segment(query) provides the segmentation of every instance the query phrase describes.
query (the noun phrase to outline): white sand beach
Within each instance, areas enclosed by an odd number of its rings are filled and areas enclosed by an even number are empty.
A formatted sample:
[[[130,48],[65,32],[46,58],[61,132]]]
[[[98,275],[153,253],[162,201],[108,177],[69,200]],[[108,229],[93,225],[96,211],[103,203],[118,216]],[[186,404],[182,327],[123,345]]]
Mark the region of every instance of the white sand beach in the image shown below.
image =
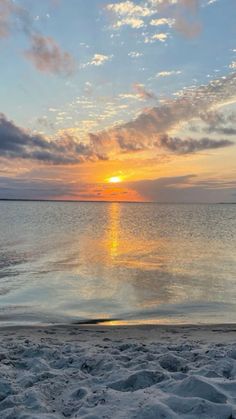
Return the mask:
[[[85,418],[89,419],[132,418],[142,419],[175,418],[210,418],[231,419],[236,418],[236,325],[198,326],[123,326],[119,327],[95,326],[76,326],[26,327],[14,327],[2,328],[0,332],[1,341],[0,356],[0,419],[28,419]]]

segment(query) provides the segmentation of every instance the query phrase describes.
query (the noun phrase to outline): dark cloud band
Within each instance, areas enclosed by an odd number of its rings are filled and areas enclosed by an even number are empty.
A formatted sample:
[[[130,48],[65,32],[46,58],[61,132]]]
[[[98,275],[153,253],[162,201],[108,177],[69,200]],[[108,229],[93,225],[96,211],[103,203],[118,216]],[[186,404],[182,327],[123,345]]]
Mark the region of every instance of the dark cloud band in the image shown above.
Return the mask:
[[[95,153],[89,145],[75,141],[75,139],[66,134],[58,139],[53,141],[47,141],[43,136],[31,134],[18,127],[11,121],[7,120],[5,116],[1,113],[0,118],[0,156],[6,158],[17,158],[41,161],[42,162],[54,164],[69,164],[80,163],[86,161],[95,161],[103,158],[97,153]]]

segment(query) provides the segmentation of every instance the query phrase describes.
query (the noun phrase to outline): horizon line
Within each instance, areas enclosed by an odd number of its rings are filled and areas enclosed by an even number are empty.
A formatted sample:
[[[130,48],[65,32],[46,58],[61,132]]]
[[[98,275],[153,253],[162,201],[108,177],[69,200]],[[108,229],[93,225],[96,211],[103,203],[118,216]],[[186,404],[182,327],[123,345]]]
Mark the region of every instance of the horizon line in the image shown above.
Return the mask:
[[[24,198],[0,198],[0,201],[15,202],[50,202],[71,203],[118,203],[139,204],[145,204],[174,205],[191,205],[195,204],[198,205],[204,205],[229,204],[236,204],[236,200],[235,202],[185,202],[174,202],[170,201],[165,202],[151,201],[122,201],[116,200],[112,201],[106,200],[73,200],[65,199],[67,200],[59,199],[34,199],[28,198],[30,199]]]

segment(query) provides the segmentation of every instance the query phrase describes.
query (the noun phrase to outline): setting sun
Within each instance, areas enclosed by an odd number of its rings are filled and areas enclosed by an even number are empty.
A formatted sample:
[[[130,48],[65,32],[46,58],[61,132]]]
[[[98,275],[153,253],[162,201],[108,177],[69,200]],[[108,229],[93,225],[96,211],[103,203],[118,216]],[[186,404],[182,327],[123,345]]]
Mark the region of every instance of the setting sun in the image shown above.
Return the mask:
[[[122,180],[123,179],[119,176],[116,176],[108,178],[108,182],[111,183],[120,183]]]

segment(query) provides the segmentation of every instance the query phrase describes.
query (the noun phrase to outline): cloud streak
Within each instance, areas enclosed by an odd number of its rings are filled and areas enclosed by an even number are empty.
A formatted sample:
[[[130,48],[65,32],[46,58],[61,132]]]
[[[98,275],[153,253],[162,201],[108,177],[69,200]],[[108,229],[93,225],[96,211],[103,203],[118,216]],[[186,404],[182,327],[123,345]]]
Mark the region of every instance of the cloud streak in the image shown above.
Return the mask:
[[[18,177],[12,178],[4,176],[0,178],[0,199],[59,199],[69,195],[73,198],[73,190],[71,186],[60,181],[54,180],[36,179],[32,178],[32,179]]]
[[[235,202],[236,190],[236,181],[226,180],[201,179],[193,174],[189,174],[182,176],[165,177],[157,179],[136,181],[127,183],[127,186],[138,193],[145,200],[163,203],[193,203],[206,202],[210,203],[221,202]]]
[[[186,139],[181,139],[177,137],[170,137],[167,135],[163,135],[158,140],[155,145],[158,147],[162,147],[167,150],[174,153],[179,154],[189,154],[205,150],[211,150],[230,146],[234,144],[232,141],[223,139],[224,140],[216,140],[206,137],[199,139],[188,138]]]
[[[156,74],[156,78],[163,77],[167,77],[175,75],[178,75],[182,73],[180,70],[172,70],[170,71],[163,71],[159,72]]]

